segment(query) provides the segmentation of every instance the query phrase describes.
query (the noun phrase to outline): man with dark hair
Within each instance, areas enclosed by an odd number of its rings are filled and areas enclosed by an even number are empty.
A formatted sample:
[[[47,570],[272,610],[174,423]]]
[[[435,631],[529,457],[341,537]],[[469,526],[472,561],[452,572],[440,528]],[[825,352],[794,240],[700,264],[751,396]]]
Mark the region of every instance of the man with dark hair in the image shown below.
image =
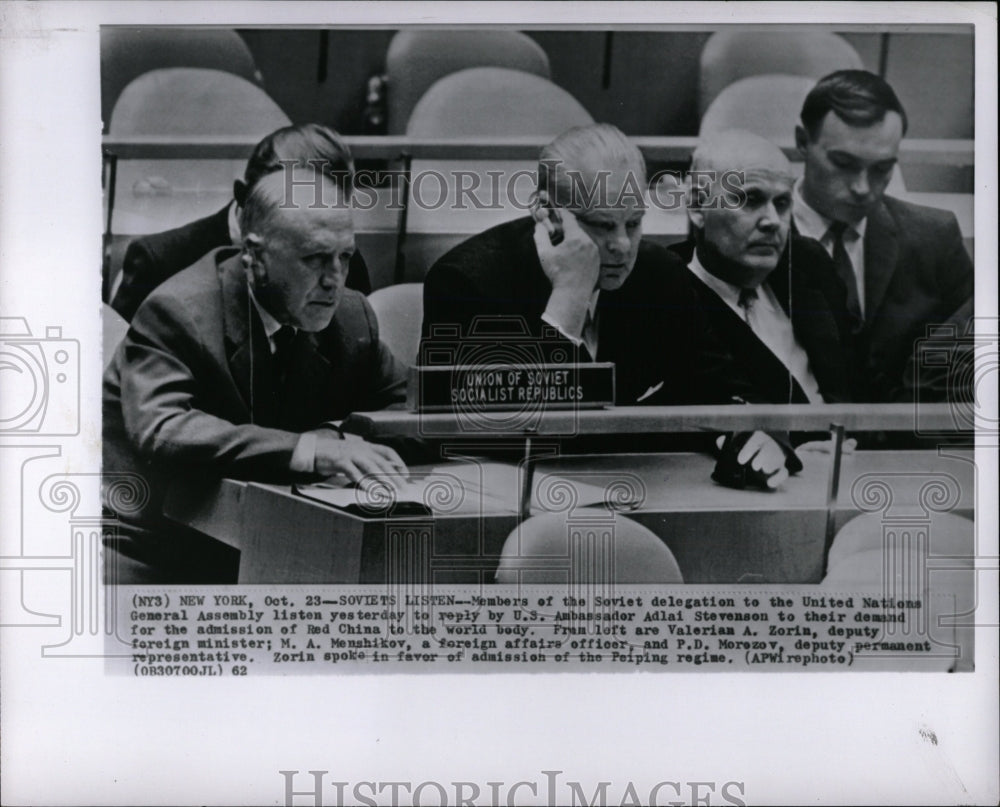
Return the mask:
[[[645,210],[646,168],[641,152],[621,131],[607,123],[569,129],[542,150],[539,161],[539,202],[532,215],[496,226],[456,246],[432,266],[425,280],[422,356],[431,354],[443,333],[448,339],[472,337],[473,319],[486,314],[522,324],[544,360],[613,362],[616,366],[615,397],[619,405],[663,405],[733,403],[734,398],[754,399],[752,387],[712,332],[694,294],[683,262],[669,251],[641,237]],[[790,448],[784,448],[764,432],[753,432],[735,461],[761,474],[769,487],[776,487],[793,471],[801,467]]]
[[[953,213],[920,206],[884,195],[897,163],[900,142],[907,129],[907,116],[890,85],[874,74],[856,69],[834,72],[819,81],[804,100],[795,142],[806,163],[803,179],[795,186],[793,212],[797,232],[821,242],[832,258],[844,288],[856,341],[855,399],[862,401],[885,402],[918,400],[926,402],[964,394],[949,387],[947,368],[916,367],[914,345],[927,334],[929,326],[947,323],[957,335],[964,335],[971,310],[974,270]]]
[[[246,195],[241,216],[243,247],[218,249],[164,283],[144,301],[105,373],[103,389],[103,438],[106,505],[118,511],[115,536],[106,536],[107,556],[120,582],[235,583],[238,558],[231,548],[166,520],[161,512],[165,488],[174,477],[233,478],[275,483],[340,473],[363,486],[368,475],[406,472],[395,450],[341,434],[330,423],[354,411],[378,409],[404,399],[405,371],[379,339],[377,319],[363,294],[343,288],[354,247],[352,215],[341,188],[330,176],[300,168],[264,175]],[[137,495],[126,509],[107,492],[116,481],[130,481]]]
[[[215,248],[240,244],[239,212],[250,190],[260,178],[282,168],[284,164],[314,165],[331,177],[349,198],[354,179],[354,164],[349,149],[338,133],[315,122],[281,128],[268,135],[257,144],[247,163],[243,180],[234,180],[233,201],[213,215],[165,232],[136,238],[127,246],[122,269],[121,281],[111,301],[111,306],[129,322],[147,295],[168,278],[197,261]],[[360,253],[354,252],[346,286],[368,295],[371,289],[367,267]]]

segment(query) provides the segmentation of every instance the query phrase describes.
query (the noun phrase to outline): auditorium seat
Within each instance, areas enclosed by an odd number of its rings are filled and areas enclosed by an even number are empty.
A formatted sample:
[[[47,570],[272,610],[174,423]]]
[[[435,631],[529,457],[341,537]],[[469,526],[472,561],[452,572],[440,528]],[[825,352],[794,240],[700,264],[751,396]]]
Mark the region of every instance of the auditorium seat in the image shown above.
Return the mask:
[[[413,110],[406,132],[408,136],[430,138],[509,137],[536,137],[544,143],[572,126],[591,124],[593,119],[583,106],[569,93],[548,80],[535,75],[505,68],[485,67],[462,70],[442,78],[431,87]],[[481,184],[480,198],[487,206],[483,209],[475,209],[455,210],[453,216],[462,218],[466,232],[478,232],[500,222],[524,215],[524,207],[535,184],[536,160],[483,160],[458,160],[414,161],[409,205],[405,279],[421,281],[427,268],[449,248],[462,239],[436,237],[441,215],[440,210],[425,210],[412,202],[419,178],[436,172],[445,179],[448,203],[457,200],[455,170],[474,172]],[[433,201],[439,194],[437,181],[427,181],[421,190]],[[484,189],[499,181],[504,183],[495,197]],[[508,194],[506,180],[517,175],[515,186]]]
[[[593,123],[592,117],[573,96],[547,79],[517,70],[495,67],[479,67],[454,72],[437,81],[420,99],[412,111],[405,133],[412,137],[510,136],[555,135],[572,126]]]
[[[597,509],[574,510],[571,518],[563,513],[549,513],[529,517],[511,532],[503,546],[496,576],[497,583],[629,584],[644,583],[683,584],[683,576],[672,552],[655,533],[629,518]]]
[[[701,115],[727,86],[738,80],[760,74],[784,74],[808,77],[816,80],[838,69],[863,69],[864,65],[856,50],[845,40],[836,34],[825,31],[791,31],[733,28],[715,32],[705,44],[699,60],[699,88],[698,108]]]
[[[412,111],[421,97],[440,78],[463,69],[482,66],[496,66],[523,71],[546,78],[550,77],[549,61],[545,52],[533,39],[517,31],[485,29],[468,30],[454,29],[439,30],[412,29],[398,32],[390,42],[386,55],[387,87],[387,125],[389,134],[400,134],[405,131]]]
[[[835,536],[828,555],[827,572],[821,583],[822,587],[839,593],[868,592],[893,599],[922,599],[935,596],[946,597],[946,601],[936,611],[925,605],[925,614],[939,614],[940,620],[932,623],[927,618],[906,628],[909,632],[923,631],[927,633],[916,637],[940,641],[938,652],[952,653],[950,629],[955,627],[954,642],[958,648],[952,669],[956,671],[972,671],[974,658],[974,613],[977,603],[976,532],[973,520],[952,513],[925,511],[921,514],[887,516],[884,512],[865,513],[852,519]]]
[[[379,326],[380,336],[396,357],[407,366],[415,365],[418,353],[423,315],[423,283],[402,283],[375,290],[369,295],[368,300],[374,310]]]
[[[731,83],[720,92],[703,114],[699,130],[699,137],[714,132],[736,129],[748,130],[781,145],[794,143],[794,132],[800,118],[801,107],[806,96],[815,84],[813,79],[794,75],[768,74],[749,77]]]
[[[176,28],[147,26],[142,28],[116,27],[101,27],[100,39],[102,121],[107,132],[112,111],[122,91],[137,77],[152,70],[177,67],[207,68],[228,72],[260,85],[262,78],[250,50],[242,38],[234,30],[213,28]]]
[[[228,136],[256,140],[278,128],[289,125],[289,118],[261,87],[243,78],[220,70],[197,68],[171,68],[147,72],[130,83],[122,92],[111,114],[110,131],[111,136],[151,135],[167,139],[203,135]],[[114,214],[115,222],[129,216],[127,226],[118,229],[112,221],[112,232],[146,233],[162,231],[215,212],[231,198],[233,180],[242,176],[246,159],[165,159],[161,160],[125,160],[118,163]]]

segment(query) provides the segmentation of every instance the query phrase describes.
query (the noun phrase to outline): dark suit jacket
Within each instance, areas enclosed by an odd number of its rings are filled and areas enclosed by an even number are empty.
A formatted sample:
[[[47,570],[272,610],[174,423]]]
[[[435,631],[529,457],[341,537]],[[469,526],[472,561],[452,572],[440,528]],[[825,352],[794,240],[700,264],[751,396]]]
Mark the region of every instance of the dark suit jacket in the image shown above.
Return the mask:
[[[850,401],[851,338],[846,313],[846,291],[837,280],[831,259],[822,246],[814,240],[794,235],[791,240],[792,272],[788,272],[789,251],[787,247],[775,270],[766,281],[785,312],[790,317],[796,339],[807,355],[822,395],[828,404]],[[805,393],[780,360],[753,332],[743,319],[735,312],[709,287],[689,271],[690,282],[712,326],[739,365],[747,372],[757,394],[769,403],[809,403]],[[688,264],[694,251],[693,242],[671,246]]]
[[[688,279],[688,270],[679,258],[658,245],[643,240],[633,270],[620,290],[600,292],[598,307],[599,342],[597,360],[616,364],[616,404],[635,404],[648,390],[657,390],[643,399],[642,403],[671,405],[731,402],[733,396],[752,398],[747,382],[710,329]],[[487,315],[521,319],[533,345],[567,354],[568,343],[540,320],[552,288],[539,263],[533,239],[534,220],[522,218],[493,227],[453,248],[433,265],[425,278],[422,358],[432,349],[455,342],[455,333],[469,355],[479,342],[471,332],[474,317]],[[517,339],[499,343],[498,355],[508,362],[518,349]],[[484,363],[486,354],[479,352],[475,360]]]
[[[232,244],[229,231],[228,205],[216,214],[161,233],[136,238],[129,243],[124,257],[121,282],[110,305],[129,322],[145,298],[164,281],[196,262],[212,250]],[[351,259],[346,286],[369,295],[371,288],[367,267],[362,256],[357,251]]]
[[[959,336],[963,335],[971,314],[974,279],[973,263],[964,247],[960,228],[954,215],[948,211],[916,205],[890,197],[885,197],[869,216],[865,236],[865,326],[861,335],[861,353],[864,364],[856,375],[867,382],[859,392],[861,400],[880,402],[945,400],[947,393],[943,368],[914,366],[914,347],[926,334],[928,325],[947,323],[954,325]]]
[[[127,477],[146,490],[145,500],[123,507],[107,503],[129,522],[161,532],[157,535],[142,535],[146,544],[125,549],[153,564],[177,562],[184,551],[198,552],[198,548],[163,546],[170,534],[160,516],[165,483],[177,474],[287,482],[292,478],[289,464],[300,433],[355,411],[378,409],[405,398],[405,371],[379,339],[376,318],[365,297],[346,289],[331,324],[321,333],[298,332],[283,391],[278,396],[272,381],[272,359],[263,326],[249,296],[237,249],[216,250],[163,284],[142,305],[105,373],[103,388],[104,482]]]

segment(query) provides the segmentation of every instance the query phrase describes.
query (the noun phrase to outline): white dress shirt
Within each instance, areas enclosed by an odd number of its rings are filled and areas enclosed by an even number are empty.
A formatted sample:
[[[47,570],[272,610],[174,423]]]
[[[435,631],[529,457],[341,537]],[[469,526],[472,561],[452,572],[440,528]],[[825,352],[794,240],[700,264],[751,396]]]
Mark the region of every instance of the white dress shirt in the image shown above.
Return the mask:
[[[829,231],[834,222],[816,211],[804,200],[801,190],[802,179],[795,183],[793,191],[793,214],[796,227],[800,234],[818,241],[833,258],[834,239]],[[865,290],[864,240],[867,224],[866,218],[856,223],[846,225],[843,235],[844,246],[853,267],[862,317],[866,313]]]
[[[555,317],[547,310],[542,314],[541,319],[554,328],[577,347],[584,346],[588,349],[593,360],[597,360],[598,338],[598,324],[596,312],[600,289],[595,289],[589,303],[582,336],[574,336],[565,331],[561,324],[555,321]]]
[[[797,342],[791,321],[782,308],[770,287],[765,283],[757,288],[757,298],[745,309],[739,305],[741,288],[718,278],[705,269],[695,253],[688,268],[691,272],[711,289],[742,319],[747,323],[754,333],[788,370],[801,387],[810,403],[824,403],[818,384],[811,370],[806,352]]]
[[[290,462],[290,471],[303,473],[312,473],[315,469],[315,457],[317,442],[317,435],[313,432],[300,434]],[[248,283],[248,291],[252,302],[263,324],[268,341],[271,354],[274,355],[277,347],[274,337],[282,326],[270,313],[260,305]]]

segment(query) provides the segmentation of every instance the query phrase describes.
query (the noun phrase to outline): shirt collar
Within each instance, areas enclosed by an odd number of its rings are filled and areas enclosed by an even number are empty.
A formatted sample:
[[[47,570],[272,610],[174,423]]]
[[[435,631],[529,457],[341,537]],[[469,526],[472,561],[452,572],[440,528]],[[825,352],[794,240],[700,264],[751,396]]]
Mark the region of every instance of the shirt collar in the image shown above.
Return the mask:
[[[688,266],[691,272],[720,296],[728,305],[737,306],[739,299],[741,287],[729,283],[713,275],[701,264],[695,251]]]
[[[588,309],[591,317],[593,320],[596,316],[596,311],[598,303],[600,293],[600,289],[598,287],[592,294]]]
[[[800,234],[818,241],[822,241],[834,221],[819,213],[806,202],[802,193],[802,178],[798,178],[793,188],[793,207],[795,223]],[[846,231],[855,233],[859,239],[864,237],[867,225],[867,217],[853,224],[847,225]]]
[[[261,320],[264,327],[266,335],[270,341],[282,326],[257,300],[253,292],[252,286],[248,285],[248,292],[251,300]]]

